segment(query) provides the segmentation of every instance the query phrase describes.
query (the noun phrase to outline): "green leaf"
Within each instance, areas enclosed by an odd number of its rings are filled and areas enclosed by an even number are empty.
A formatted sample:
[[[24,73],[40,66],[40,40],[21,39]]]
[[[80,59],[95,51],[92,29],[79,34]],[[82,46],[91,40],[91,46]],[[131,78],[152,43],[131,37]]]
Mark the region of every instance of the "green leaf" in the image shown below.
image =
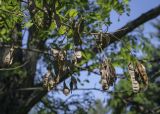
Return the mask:
[[[72,43],[67,44],[64,48],[67,50],[72,49],[73,49],[73,47]]]
[[[68,11],[70,12],[68,13],[70,17],[74,17],[73,18],[77,16],[78,12],[76,9],[72,9]]]
[[[127,4],[129,3],[129,0],[123,0],[124,3]]]
[[[24,24],[24,27],[29,28],[33,25],[32,21],[28,21],[28,22]]]
[[[56,24],[54,20],[51,24],[49,29],[52,30],[54,30],[56,28]]]
[[[66,32],[67,29],[66,26],[61,26],[58,32],[61,36],[62,35]]]
[[[73,34],[73,30],[71,29],[67,32],[67,36],[71,36]]]
[[[3,28],[0,33],[2,34],[0,35],[4,35],[6,33],[6,29]]]

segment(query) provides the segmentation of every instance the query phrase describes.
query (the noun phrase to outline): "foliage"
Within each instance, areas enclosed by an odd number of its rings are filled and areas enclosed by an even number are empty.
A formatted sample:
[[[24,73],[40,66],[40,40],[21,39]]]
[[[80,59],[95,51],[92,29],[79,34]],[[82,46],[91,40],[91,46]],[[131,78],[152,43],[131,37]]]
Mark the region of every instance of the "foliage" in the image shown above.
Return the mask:
[[[38,102],[40,102],[33,108],[37,109],[37,113],[41,114],[50,113],[57,113],[63,111],[66,113],[87,113],[88,110],[91,113],[104,113],[107,111],[126,113],[133,113],[127,109],[132,109],[135,114],[135,109],[141,112],[149,113],[150,111],[148,107],[152,108],[160,105],[155,101],[159,98],[155,97],[149,101],[149,97],[153,96],[153,92],[159,92],[158,85],[154,83],[155,79],[150,78],[152,83],[149,85],[149,89],[145,92],[134,95],[131,90],[130,80],[129,75],[127,70],[129,61],[135,63],[140,59],[150,60],[154,56],[159,58],[159,53],[153,53],[156,48],[151,44],[151,40],[148,38],[140,31],[135,35],[131,35],[125,36],[122,41],[118,38],[113,38],[120,41],[115,43],[110,42],[114,36],[114,34],[108,34],[107,29],[111,24],[110,15],[111,11],[115,11],[119,15],[125,14],[129,15],[130,11],[129,6],[129,0],[6,0],[0,0],[0,68],[0,95],[0,112],[7,113],[9,114],[16,110],[15,114],[23,114],[28,113],[31,108]],[[77,90],[77,85],[83,84],[80,78],[81,71],[88,71],[88,73],[100,74],[96,70],[101,66],[103,66],[103,76],[101,76],[101,80],[106,82],[101,85],[107,85],[107,89],[115,83],[116,75],[114,67],[119,67],[123,69],[126,80],[120,80],[114,91],[119,91],[123,90],[129,92],[118,94],[112,94],[108,102],[106,110],[99,101],[95,102],[97,107],[88,108],[93,105],[95,99],[91,97],[89,93],[86,93],[81,96],[77,94],[76,99],[71,99],[72,100],[67,102],[62,98],[56,98],[52,92],[59,88],[66,95],[71,91]],[[152,69],[153,67],[157,67],[157,63],[152,66],[148,65],[145,62],[146,69]],[[139,57],[135,54],[141,52],[143,56]],[[104,44],[112,44],[110,45],[106,45],[104,50]],[[89,79],[84,81],[85,82],[89,83]],[[63,85],[57,85],[63,82]],[[146,92],[152,89],[152,92]],[[111,37],[103,37],[107,35]],[[143,109],[148,108],[148,111]],[[153,72],[150,70],[146,72]],[[67,97],[70,99],[72,96]],[[107,58],[113,58],[110,60]],[[102,111],[100,112],[100,107]]]
[[[140,51],[144,52],[143,53],[143,56],[140,57],[147,58],[145,59],[144,59],[145,66],[146,66],[148,70],[147,70],[149,78],[149,85],[148,90],[137,93],[136,94],[131,91],[131,84],[130,77],[128,77],[128,73],[124,72],[125,73],[124,74],[127,79],[127,80],[122,79],[117,82],[115,89],[114,87],[114,92],[110,94],[110,98],[109,98],[107,103],[105,107],[102,106],[102,110],[105,110],[105,112],[100,113],[103,114],[110,113],[114,114],[118,114],[116,113],[123,114],[159,114],[159,103],[160,105],[159,99],[160,101],[158,94],[160,92],[159,85],[160,87],[159,80],[159,61],[157,64],[156,58],[159,58],[159,52],[153,53],[153,50],[159,50],[159,49],[155,47],[154,43],[151,43],[151,39],[159,39],[158,32],[156,33],[148,33],[151,35],[146,36],[140,28],[135,35],[128,36],[128,42],[134,37],[134,39],[137,41],[134,41],[135,43],[138,42],[138,45],[144,45],[142,46],[138,46],[133,49]],[[92,107],[96,107],[94,111],[95,112],[100,110],[99,106],[95,103],[96,104]],[[160,25],[159,20],[153,24],[154,25],[156,24],[158,27]],[[124,65],[127,63],[121,63],[120,66],[123,65],[125,66],[124,69],[125,72],[125,70],[127,66]],[[92,108],[91,106],[88,113],[92,112]],[[155,61],[149,61],[145,60],[148,59],[148,60],[155,59]],[[157,31],[159,31],[159,29],[160,28],[156,27]],[[132,44],[133,42],[131,43],[133,46],[136,44]],[[142,37],[139,37],[139,33],[140,35]],[[145,45],[147,43],[150,45]],[[125,45],[122,45],[122,49],[123,47]],[[119,54],[122,52],[120,50]],[[118,55],[119,58],[120,55]]]

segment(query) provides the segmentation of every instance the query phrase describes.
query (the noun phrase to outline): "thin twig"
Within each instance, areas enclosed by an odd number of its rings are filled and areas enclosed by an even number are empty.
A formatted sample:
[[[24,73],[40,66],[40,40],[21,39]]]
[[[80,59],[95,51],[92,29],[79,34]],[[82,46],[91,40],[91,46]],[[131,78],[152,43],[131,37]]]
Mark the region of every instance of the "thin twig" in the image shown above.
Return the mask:
[[[19,46],[15,46],[12,48],[17,49],[18,49],[30,51],[34,52],[41,53],[49,55],[52,55],[46,51],[42,51],[37,49],[23,48]],[[0,43],[0,47],[11,48],[11,45],[1,45]]]
[[[0,68],[0,71],[6,71],[15,70],[25,66],[29,61],[26,61],[25,63],[19,66],[18,66],[11,68]]]
[[[120,91],[113,91],[109,90],[105,91],[101,89],[95,88],[79,88],[77,89],[72,89],[75,91],[87,91],[85,90],[90,91],[98,91],[108,93],[121,93],[134,92],[132,90]],[[40,91],[45,90],[41,87],[35,87],[31,88],[21,88],[16,90],[21,91],[29,91],[38,90],[42,90]],[[63,91],[63,89],[57,89],[55,90],[62,91]],[[140,93],[144,92],[145,91],[140,91]]]
[[[41,87],[33,87],[29,88],[24,88],[16,89],[19,91],[27,91],[40,90],[45,90]]]

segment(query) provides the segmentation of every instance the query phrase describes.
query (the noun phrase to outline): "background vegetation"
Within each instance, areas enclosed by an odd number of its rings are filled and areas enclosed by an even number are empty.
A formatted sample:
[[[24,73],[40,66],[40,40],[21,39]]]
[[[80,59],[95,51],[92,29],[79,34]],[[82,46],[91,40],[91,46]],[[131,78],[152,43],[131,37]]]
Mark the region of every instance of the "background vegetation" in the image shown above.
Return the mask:
[[[129,22],[121,28],[117,28],[117,30],[111,33],[108,32],[108,28],[112,22],[110,18],[110,12],[114,11],[120,16],[124,14],[130,15],[129,0],[0,0],[0,114],[25,114],[29,113],[48,114],[64,113],[91,114],[103,114],[107,113],[118,114],[116,113],[125,114],[160,114],[160,98],[158,94],[160,90],[159,76],[160,72],[159,64],[160,60],[159,45],[160,20],[157,19],[152,25],[155,29],[155,33],[151,32],[147,36],[144,31],[143,24],[160,15],[160,5],[146,12],[132,21]],[[87,83],[94,85],[94,83],[89,83],[94,77],[89,76],[81,72],[85,71],[89,74],[93,74],[97,76],[96,81],[101,79],[99,69],[105,58],[110,61],[109,65],[122,70],[121,74],[117,73],[115,75],[117,79],[109,90],[104,91],[101,85],[91,88],[85,85]],[[138,93],[134,93],[132,90],[130,77],[128,73],[128,64],[139,60],[145,66],[148,76],[149,82],[148,89],[139,91]],[[94,97],[95,92],[103,93],[106,98],[104,101],[98,100]],[[80,78],[85,75],[85,79]],[[66,97],[62,94],[69,95]],[[131,32],[135,34],[127,34]],[[46,76],[47,78],[47,82],[45,82]],[[75,91],[81,91],[76,93]]]

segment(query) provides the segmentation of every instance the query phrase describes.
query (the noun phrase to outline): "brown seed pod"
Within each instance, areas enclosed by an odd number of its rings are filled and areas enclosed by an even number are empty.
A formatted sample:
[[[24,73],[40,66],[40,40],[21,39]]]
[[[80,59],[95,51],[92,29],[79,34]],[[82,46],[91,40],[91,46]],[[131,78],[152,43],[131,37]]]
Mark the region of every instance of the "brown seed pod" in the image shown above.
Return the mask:
[[[116,80],[116,77],[115,70],[113,66],[109,60],[107,58],[101,65],[100,70],[101,78],[102,86],[102,87],[105,91],[108,87],[108,90],[110,85],[111,87]],[[102,83],[106,82],[105,83],[105,84]]]
[[[77,81],[75,77],[73,76],[71,76],[70,86],[71,92],[71,94],[74,86],[76,90],[77,88]]]
[[[104,90],[108,90],[109,88],[108,84],[104,84],[103,86],[102,84],[102,89]]]
[[[73,63],[76,64],[80,62],[82,58],[82,53],[80,49],[77,48],[76,47],[73,55],[72,58]]]
[[[129,63],[128,68],[129,74],[131,78],[132,85],[132,89],[134,93],[135,93],[139,92],[140,88],[139,82],[136,80],[135,74],[135,70],[133,66],[133,64]]]
[[[62,50],[58,50],[58,49],[51,48],[51,53],[55,59],[62,60],[63,61],[65,59],[66,51]]]
[[[67,86],[64,80],[63,87],[64,85],[63,90],[64,95],[67,95],[65,96],[69,95],[70,91],[70,90]]]
[[[101,67],[100,69],[101,79],[106,79],[108,75],[108,73],[105,67]]]
[[[47,74],[45,74],[43,80],[43,86],[44,88],[48,87],[49,75]]]
[[[145,67],[144,66],[144,65],[139,62],[137,62],[136,65],[136,72],[138,73],[146,87],[148,86],[148,78]]]
[[[53,80],[52,73],[49,69],[48,72],[44,75],[43,80],[43,86],[45,89],[46,87],[49,92],[53,87],[55,85],[55,81]]]
[[[77,59],[81,59],[82,57],[82,52],[80,51],[75,51],[75,53],[74,55]]]
[[[59,50],[52,48],[51,47],[51,52],[53,56],[53,57],[57,57],[59,52],[61,52]]]
[[[104,90],[108,90],[109,88],[108,83],[106,79],[101,79],[100,83],[101,83],[103,91]]]
[[[55,82],[55,83],[59,83],[60,79],[60,75],[58,75],[57,77],[56,75]]]
[[[54,87],[55,83],[56,82],[52,79],[53,80],[49,80],[49,87],[52,88]]]
[[[100,83],[103,85],[108,83],[107,82],[106,79],[101,79]]]
[[[6,65],[11,65],[13,61],[13,56],[14,48],[12,46],[6,54],[4,54],[3,60],[3,64]]]

